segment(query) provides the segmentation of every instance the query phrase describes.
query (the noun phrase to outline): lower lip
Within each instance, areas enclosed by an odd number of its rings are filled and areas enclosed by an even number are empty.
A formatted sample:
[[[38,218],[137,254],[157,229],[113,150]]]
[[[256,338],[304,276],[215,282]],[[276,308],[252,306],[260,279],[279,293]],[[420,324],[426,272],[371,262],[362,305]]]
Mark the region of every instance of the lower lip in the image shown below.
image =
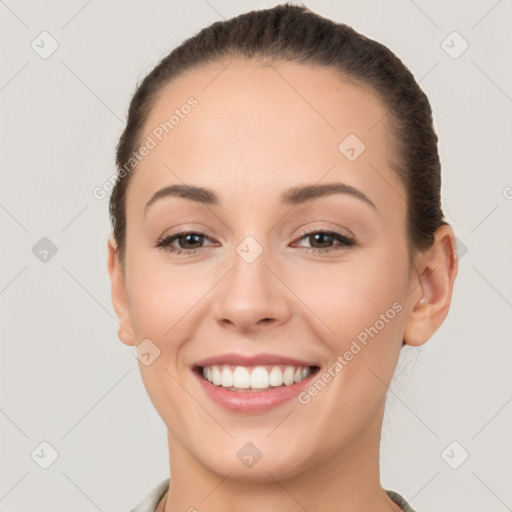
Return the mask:
[[[316,373],[311,374],[303,380],[288,386],[281,386],[262,391],[232,391],[221,386],[214,385],[194,371],[194,373],[199,380],[201,385],[210,399],[219,405],[233,412],[241,412],[245,413],[254,412],[262,412],[270,410],[294,398],[305,388]]]

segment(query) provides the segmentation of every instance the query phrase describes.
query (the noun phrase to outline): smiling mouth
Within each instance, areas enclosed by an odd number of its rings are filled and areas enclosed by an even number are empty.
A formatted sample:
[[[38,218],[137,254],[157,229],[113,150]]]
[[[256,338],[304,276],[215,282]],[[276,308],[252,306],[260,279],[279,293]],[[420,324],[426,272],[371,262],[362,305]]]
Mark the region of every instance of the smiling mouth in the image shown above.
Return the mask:
[[[279,388],[292,386],[292,385],[301,381],[318,372],[319,366],[271,365],[241,366],[226,364],[218,364],[207,366],[196,366],[194,369],[203,379],[218,387],[224,388],[229,391],[248,392],[263,392]]]

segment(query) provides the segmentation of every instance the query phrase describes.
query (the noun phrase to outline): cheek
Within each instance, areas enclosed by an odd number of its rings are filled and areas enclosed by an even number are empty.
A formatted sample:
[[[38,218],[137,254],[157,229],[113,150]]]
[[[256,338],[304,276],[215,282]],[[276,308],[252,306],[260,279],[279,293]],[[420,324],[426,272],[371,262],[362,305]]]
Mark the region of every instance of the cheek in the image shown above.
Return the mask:
[[[356,260],[341,266],[315,281],[315,287],[302,286],[301,295],[328,328],[328,334],[322,339],[332,355],[332,363],[337,358],[343,369],[339,366],[332,373],[340,377],[334,379],[337,383],[334,388],[342,387],[346,400],[354,400],[353,406],[357,408],[357,401],[369,403],[386,391],[383,382],[388,383],[393,375],[402,345],[402,337],[405,321],[405,303],[408,287],[408,277],[404,259],[395,251],[375,251],[375,256]]]
[[[130,318],[134,330],[139,337],[161,340],[173,327],[177,320],[185,314],[185,306],[191,294],[193,295],[197,282],[192,285],[187,277],[191,272],[183,271],[184,267],[155,264],[152,258],[152,250],[145,250],[139,249],[134,245],[127,250],[127,267],[126,281]]]
[[[152,265],[147,257],[132,250],[130,271],[127,275],[127,291],[129,299],[129,308],[130,320],[137,344],[148,339],[156,348],[151,348],[158,355],[148,366],[139,361],[139,370],[147,393],[156,409],[166,424],[173,425],[177,422],[171,420],[182,414],[181,408],[186,401],[182,386],[177,382],[183,382],[186,372],[181,360],[182,348],[193,333],[192,320],[194,316],[194,306],[203,294],[197,281],[191,282],[191,272],[184,272],[178,267],[163,266],[159,267]]]
[[[211,311],[210,293],[218,280],[219,268],[197,265],[156,263],[151,254],[133,251],[131,265],[127,280],[127,291],[129,299],[129,311],[131,324],[138,343],[148,338],[157,346],[161,353],[160,364],[165,364],[169,369],[178,368],[184,364],[180,359],[183,355],[182,348],[187,346],[188,340],[195,335],[200,324]]]
[[[298,275],[287,274],[285,278],[288,282],[293,283],[293,289],[296,294],[325,326],[326,338],[332,340],[333,348],[343,349],[347,340],[355,338],[362,332],[377,323],[379,330],[396,333],[401,319],[398,310],[404,309],[404,303],[407,293],[408,278],[404,261],[398,253],[391,251],[387,252],[375,250],[338,264],[310,267]],[[383,315],[386,327],[382,329],[381,315]],[[308,274],[315,279],[307,278]],[[298,274],[294,268],[293,273]]]
[[[325,428],[321,425],[340,425],[339,432],[333,435],[341,438],[360,428],[377,409],[382,405],[401,350],[405,307],[403,303],[407,292],[407,277],[400,259],[396,254],[387,257],[380,252],[380,259],[372,259],[371,264],[358,264],[342,266],[324,278],[325,286],[313,288],[302,287],[304,301],[312,304],[316,314],[329,328],[329,333],[322,340],[331,354],[328,365],[301,397],[303,404],[307,404],[308,416],[314,423],[313,430]],[[347,420],[347,410],[352,416]],[[346,425],[346,431],[341,425]]]

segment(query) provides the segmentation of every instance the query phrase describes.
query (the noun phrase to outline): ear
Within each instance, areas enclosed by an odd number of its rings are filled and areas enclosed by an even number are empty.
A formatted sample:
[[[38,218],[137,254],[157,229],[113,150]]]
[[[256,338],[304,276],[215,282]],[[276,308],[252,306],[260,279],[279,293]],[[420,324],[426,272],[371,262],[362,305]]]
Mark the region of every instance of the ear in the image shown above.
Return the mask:
[[[443,225],[436,230],[433,246],[419,258],[411,285],[412,306],[409,312],[404,334],[404,344],[415,346],[421,345],[428,341],[445,319],[449,310],[455,277],[458,271],[458,261],[456,243],[453,229],[448,225]]]
[[[119,320],[118,335],[119,339],[127,345],[134,346],[135,342],[132,328],[129,317],[124,272],[119,260],[116,240],[112,236],[108,241],[108,259],[107,264],[111,282],[111,297],[114,309]]]

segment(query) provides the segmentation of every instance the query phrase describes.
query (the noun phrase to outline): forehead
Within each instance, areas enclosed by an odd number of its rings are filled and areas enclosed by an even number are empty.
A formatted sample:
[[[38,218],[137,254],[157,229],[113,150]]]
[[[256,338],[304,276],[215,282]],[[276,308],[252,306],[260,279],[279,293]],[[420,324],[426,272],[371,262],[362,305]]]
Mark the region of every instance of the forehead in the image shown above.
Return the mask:
[[[321,66],[288,62],[267,62],[244,59],[230,59],[184,72],[164,87],[155,98],[139,139],[143,143],[151,138],[155,146],[138,164],[128,191],[127,203],[148,198],[159,187],[176,182],[203,185],[223,192],[244,194],[264,184],[278,197],[281,190],[297,184],[325,181],[343,181],[362,190],[378,202],[385,202],[387,194],[403,196],[400,192],[401,185],[392,169],[396,156],[385,107],[367,86],[348,80],[333,69]]]

